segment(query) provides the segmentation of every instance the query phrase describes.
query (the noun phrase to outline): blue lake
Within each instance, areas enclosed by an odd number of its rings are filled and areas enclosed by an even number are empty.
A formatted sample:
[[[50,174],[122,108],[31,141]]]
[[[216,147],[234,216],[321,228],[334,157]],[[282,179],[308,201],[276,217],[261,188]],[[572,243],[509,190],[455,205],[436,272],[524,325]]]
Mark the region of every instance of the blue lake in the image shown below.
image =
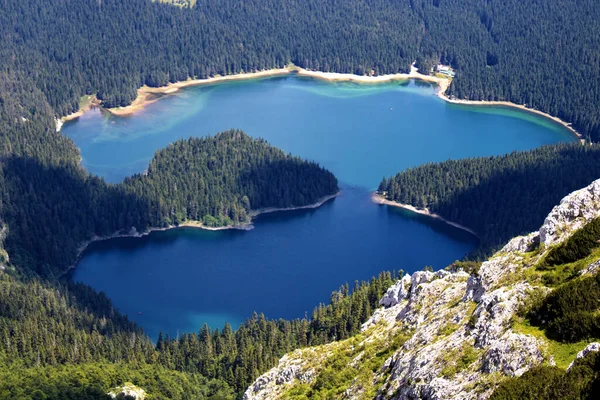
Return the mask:
[[[231,128],[239,128],[289,152],[321,163],[339,177],[343,194],[316,210],[279,213],[258,217],[253,231],[227,231],[211,232],[188,228],[153,233],[147,237],[117,239],[96,243],[87,249],[72,277],[108,294],[118,308],[144,327],[150,336],[155,338],[160,330],[170,333],[198,330],[205,322],[215,329],[229,321],[234,327],[257,310],[270,318],[298,318],[310,313],[319,302],[328,302],[330,293],[344,283],[367,279],[383,270],[401,269],[411,272],[429,265],[440,269],[473,249],[478,243],[470,234],[435,220],[395,208],[372,204],[369,195],[383,177],[426,162],[505,153],[573,139],[567,130],[549,120],[518,110],[496,107],[472,107],[447,104],[435,96],[431,85],[408,82],[373,86],[350,83],[331,83],[293,76],[189,88],[169,96],[128,117],[115,117],[95,109],[62,129],[81,149],[84,167],[114,183],[131,174],[143,171],[155,151],[180,138],[212,134]]]

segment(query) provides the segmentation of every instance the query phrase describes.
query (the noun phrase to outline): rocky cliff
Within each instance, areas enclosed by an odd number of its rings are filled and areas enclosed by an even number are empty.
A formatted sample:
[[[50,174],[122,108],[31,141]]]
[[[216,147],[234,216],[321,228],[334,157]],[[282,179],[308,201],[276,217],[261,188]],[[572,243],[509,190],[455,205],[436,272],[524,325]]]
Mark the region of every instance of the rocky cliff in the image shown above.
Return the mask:
[[[519,376],[531,368],[543,364],[565,368],[574,359],[598,350],[598,343],[580,343],[566,345],[549,340],[542,331],[523,323],[519,310],[534,299],[552,290],[539,279],[535,266],[548,252],[571,236],[573,232],[600,215],[600,179],[587,187],[568,195],[549,214],[538,232],[512,239],[504,248],[479,267],[469,271],[459,268],[431,272],[421,271],[405,276],[390,288],[380,302],[381,306],[363,326],[361,334],[347,340],[322,346],[298,350],[283,357],[277,366],[260,377],[245,392],[244,399],[297,398],[326,393],[326,397],[346,398],[437,399],[487,399],[499,383],[511,377]],[[582,274],[596,272],[600,263],[596,258],[581,270]]]

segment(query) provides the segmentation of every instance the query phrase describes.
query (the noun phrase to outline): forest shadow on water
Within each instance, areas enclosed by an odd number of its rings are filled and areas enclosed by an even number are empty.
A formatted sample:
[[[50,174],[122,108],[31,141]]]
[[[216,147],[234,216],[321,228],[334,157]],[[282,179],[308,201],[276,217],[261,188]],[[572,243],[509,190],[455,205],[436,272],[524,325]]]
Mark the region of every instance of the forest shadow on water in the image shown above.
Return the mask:
[[[249,231],[237,230],[210,231],[187,227],[155,232],[140,238],[120,238],[97,242],[89,246],[73,274],[74,281],[93,282],[94,287],[105,292],[123,312],[142,325],[153,339],[162,330],[170,334],[196,330],[205,322],[214,328],[223,326],[224,321],[236,326],[255,312],[263,313],[270,318],[301,318],[312,313],[312,309],[319,303],[328,301],[330,293],[346,282],[366,280],[384,270],[403,270],[410,272],[428,265],[438,268],[444,268],[448,261],[460,258],[476,246],[477,240],[470,234],[439,221],[403,210],[372,204],[369,190],[343,185],[341,195],[316,209],[277,212],[261,215],[254,220],[254,229]]]

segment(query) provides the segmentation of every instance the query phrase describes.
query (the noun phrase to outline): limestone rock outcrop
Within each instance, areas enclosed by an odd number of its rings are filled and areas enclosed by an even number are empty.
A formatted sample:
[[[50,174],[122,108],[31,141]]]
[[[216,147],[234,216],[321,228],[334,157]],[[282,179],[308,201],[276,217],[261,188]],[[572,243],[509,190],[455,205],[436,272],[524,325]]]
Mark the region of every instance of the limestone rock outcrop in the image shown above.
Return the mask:
[[[596,352],[600,351],[600,343],[596,342],[595,342],[588,344],[585,349],[584,349],[577,354],[576,359],[580,359],[585,357],[588,354],[592,352]],[[573,365],[573,361],[566,370],[570,370]]]
[[[553,366],[554,360],[547,352],[548,345],[542,338],[522,333],[514,329],[512,321],[522,305],[535,293],[550,289],[540,286],[533,287],[527,280],[525,272],[536,264],[550,247],[563,241],[587,222],[600,215],[600,179],[590,185],[567,196],[548,215],[539,231],[513,239],[499,252],[481,265],[477,273],[470,275],[463,271],[420,271],[404,276],[388,289],[380,302],[381,306],[362,327],[361,341],[347,346],[357,349],[388,336],[401,333],[407,338],[373,373],[370,381],[377,385],[376,399],[486,399],[502,379],[521,375],[532,367],[545,363]],[[343,346],[344,341],[311,348],[298,350],[282,358],[277,366],[256,380],[244,395],[245,400],[280,398],[298,383],[311,384],[318,377],[324,362],[336,354],[336,348]],[[345,391],[345,398],[365,398],[363,385],[356,381]],[[583,357],[591,351],[600,351],[600,343],[592,343],[576,357]],[[582,273],[592,273],[600,269],[600,260],[589,265]],[[360,363],[364,354],[360,353],[353,358],[355,363]],[[532,252],[538,246],[540,251]]]
[[[596,180],[587,187],[574,192],[568,195],[562,199],[559,205],[555,206],[545,220],[539,231],[540,238],[540,242],[546,246],[559,243],[568,237],[574,231],[582,227],[587,222],[596,217],[600,214],[600,180]]]

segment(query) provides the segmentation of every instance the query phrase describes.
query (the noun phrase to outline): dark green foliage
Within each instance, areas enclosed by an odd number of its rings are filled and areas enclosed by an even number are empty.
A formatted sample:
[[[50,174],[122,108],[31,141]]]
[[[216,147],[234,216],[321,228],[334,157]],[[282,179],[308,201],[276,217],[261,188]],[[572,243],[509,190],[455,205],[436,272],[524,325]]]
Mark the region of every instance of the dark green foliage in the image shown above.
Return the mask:
[[[600,246],[600,218],[596,218],[588,223],[572,235],[568,240],[556,247],[550,250],[542,262],[542,268],[548,268],[557,265],[570,263],[584,258],[590,255],[594,249]]]
[[[600,273],[593,276],[582,277],[566,283],[558,287],[532,308],[528,315],[533,324],[545,327],[547,336],[556,340],[567,342],[576,342],[580,340],[600,337],[600,316],[598,312],[600,308]]]
[[[499,385],[491,396],[490,400],[555,399],[597,399],[600,394],[600,353],[591,351],[586,357],[576,360],[567,372],[556,367],[542,366],[531,369],[519,377],[511,378]]]
[[[75,364],[105,360],[116,362],[144,362],[150,360],[153,352],[153,345],[140,328],[113,309],[110,300],[86,286],[79,284],[55,287],[35,281],[24,284],[0,272],[0,364],[7,365],[15,364],[29,367],[43,365]]]
[[[550,367],[542,366],[531,369],[518,378],[511,378],[501,384],[494,392],[489,400],[522,400],[545,399],[573,399],[577,398],[578,391],[565,378],[565,372],[557,367]]]
[[[478,261],[455,261],[454,263],[445,268],[448,270],[455,272],[459,270],[466,272],[471,275],[477,275],[482,264],[482,262]]]
[[[567,374],[567,378],[570,384],[578,390],[582,399],[595,399],[600,398],[600,353],[596,352],[590,352],[588,355],[582,358],[574,360],[573,364],[570,368]]]
[[[253,139],[239,131],[229,131],[213,138],[193,139],[179,141],[156,153],[147,174],[134,176],[117,185],[106,184],[102,179],[86,174],[81,167],[70,162],[61,162],[59,166],[44,164],[36,158],[5,156],[0,175],[4,199],[0,217],[10,227],[4,244],[13,264],[48,278],[57,275],[74,262],[79,246],[93,236],[104,236],[119,232],[128,232],[134,227],[139,233],[151,227],[162,227],[188,220],[202,221],[211,226],[220,226],[249,221],[249,211],[266,207],[282,207],[301,206],[314,203],[323,197],[337,192],[337,180],[332,174],[315,164],[287,155],[260,139]],[[58,135],[52,131],[48,136]]]
[[[1,2],[0,27],[0,70],[19,71],[20,79],[30,81],[43,91],[49,103],[59,116],[77,109],[79,96],[95,93],[108,106],[126,105],[136,97],[136,89],[142,85],[157,86],[180,80],[284,66],[290,62],[305,68],[358,74],[407,72],[413,60],[425,74],[440,61],[457,69],[457,75],[449,89],[449,95],[476,100],[504,100],[533,107],[572,122],[575,128],[595,140],[600,137],[600,91],[598,53],[600,37],[592,33],[599,30],[600,12],[594,0],[582,0],[577,2],[520,0],[446,0],[361,0],[343,1],[333,0],[237,1],[199,0],[192,9],[168,6],[147,0],[82,0],[48,1],[35,0],[7,1]]]
[[[248,222],[250,211],[271,207],[282,208],[308,205],[315,203],[325,196],[338,192],[337,180],[332,174],[317,165],[286,154],[261,139],[254,139],[238,130],[231,130],[211,137],[180,140],[155,154],[146,173],[127,178],[123,184],[127,192],[145,200],[150,204],[147,217],[151,226],[160,226],[179,223],[186,220],[202,221],[209,226],[218,226]]]
[[[472,256],[485,258],[513,237],[536,230],[553,207],[566,195],[600,177],[600,145],[589,146],[573,143],[547,146],[530,151],[516,152],[502,156],[473,158],[429,164],[406,170],[383,182],[380,189],[388,199],[420,208],[426,208],[448,219],[474,229],[480,240],[480,248]]]
[[[330,304],[317,306],[311,319],[283,320],[268,320],[256,314],[234,332],[228,324],[221,330],[210,331],[206,326],[197,333],[184,333],[178,339],[160,336],[155,347],[138,327],[117,312],[106,297],[81,284],[54,287],[35,281],[21,282],[0,271],[0,366],[0,397],[20,384],[25,394],[39,389],[46,394],[59,393],[65,398],[81,398],[128,381],[138,384],[151,393],[170,398],[198,398],[191,395],[185,397],[182,393],[190,392],[189,385],[194,385],[194,391],[232,393],[226,388],[233,387],[238,397],[257,376],[274,366],[282,355],[297,348],[348,338],[360,331],[361,324],[368,319],[380,299],[396,277],[389,273],[382,273],[368,283],[356,284],[351,294],[347,284],[332,294]]]
[[[108,388],[131,380],[159,398],[223,398],[232,395],[225,381],[239,392],[285,352],[300,346],[344,338],[357,332],[391,282],[388,274],[355,289],[350,296],[347,286],[333,294],[331,305],[317,307],[311,320],[269,321],[256,315],[234,333],[228,328],[183,335],[179,340],[162,338],[155,348],[137,327],[113,310],[108,299],[81,285],[59,285],[54,278],[73,262],[79,245],[92,237],[135,228],[139,230],[196,219],[213,226],[245,221],[250,209],[308,204],[338,188],[333,177],[316,165],[302,162],[234,131],[218,137],[179,142],[158,153],[147,175],[134,176],[121,185],[110,185],[86,173],[79,164],[80,155],[72,141],[55,132],[54,118],[76,110],[82,94],[95,94],[107,107],[130,104],[141,85],[160,86],[174,81],[284,66],[290,62],[306,68],[359,74],[407,72],[414,59],[424,72],[441,60],[458,71],[448,94],[471,99],[506,100],[535,107],[568,120],[590,139],[600,138],[599,34],[600,9],[594,1],[472,0],[231,1],[199,0],[191,10],[144,0],[0,0],[0,220],[8,233],[3,245],[20,274],[33,279],[21,281],[0,273],[0,398],[104,398]],[[546,212],[565,194],[598,178],[597,147],[558,146],[501,158],[474,160],[408,171],[414,178],[406,202],[427,207],[475,229],[489,250],[516,234],[537,228]],[[595,329],[586,302],[570,298],[566,303],[582,309],[567,317],[588,329]],[[381,184],[391,192],[403,185],[394,178]],[[586,369],[599,370],[594,366],[581,367],[581,376],[590,376]],[[547,395],[568,393],[557,389]],[[555,330],[566,333],[558,322]]]
[[[369,318],[374,310],[379,306],[378,302],[396,279],[401,277],[403,272],[401,270],[398,274],[386,272],[382,273],[376,278],[372,278],[369,283],[355,281],[353,290],[350,295],[348,284],[342,286],[340,290],[332,293],[329,306],[319,305],[314,311],[310,323],[308,339],[310,345],[325,343],[334,340],[340,340],[345,339],[359,332],[362,324]]]
[[[112,397],[106,395],[110,390],[127,382],[131,382],[143,389],[154,399],[176,400],[215,399],[234,399],[234,393],[224,382],[207,379],[197,374],[182,373],[164,368],[159,365],[96,362],[74,365],[49,366],[30,368],[10,368],[0,367],[0,399],[33,399],[82,400],[89,399],[108,400]],[[122,396],[117,399],[126,399]]]
[[[1,218],[8,224],[9,229],[5,244],[12,263],[24,269],[30,269],[44,277],[50,277],[61,272],[75,261],[78,249],[84,241],[89,240],[93,235],[104,236],[133,227],[143,231],[148,227],[149,210],[146,202],[128,193],[121,186],[109,185],[99,178],[87,175],[78,167],[68,163],[60,166],[44,165],[34,158],[16,157],[6,157],[2,167],[3,174],[0,178],[3,184],[4,198]]]
[[[144,388],[165,399],[210,397],[210,393],[231,393],[224,381],[230,382],[240,392],[260,373],[271,367],[284,352],[307,344],[309,333],[305,331],[302,339],[287,338],[287,329],[293,322],[268,322],[270,331],[281,326],[280,339],[285,343],[269,352],[262,352],[271,332],[252,328],[239,345],[241,352],[223,367],[208,353],[188,355],[195,361],[184,370],[182,359],[169,357],[166,349],[156,349],[141,330],[115,311],[107,298],[82,285],[58,284],[54,278],[73,262],[79,245],[94,235],[103,235],[135,228],[142,231],[150,226],[163,226],[201,215],[214,217],[217,224],[246,221],[250,208],[300,206],[337,191],[337,182],[331,174],[313,163],[301,161],[270,146],[262,140],[252,139],[238,131],[230,131],[216,137],[181,141],[158,153],[147,175],[138,175],[121,184],[111,185],[85,173],[79,164],[79,153],[70,140],[54,132],[51,112],[40,93],[30,88],[39,98],[13,85],[14,80],[0,81],[9,91],[0,91],[0,111],[8,123],[1,128],[0,143],[0,218],[7,230],[2,232],[3,243],[10,256],[10,263],[26,279],[23,283],[0,270],[0,364],[11,368],[0,379],[0,393],[16,393],[15,386],[26,396],[57,398],[101,398],[109,387],[135,378],[138,366],[148,364],[146,379],[139,380]],[[100,364],[117,363],[118,376],[108,381],[99,378],[89,370],[102,371]],[[175,378],[190,382],[160,381],[171,375],[171,367],[180,369]],[[90,383],[84,388],[68,378],[72,374]],[[345,327],[355,332],[359,322],[343,322]],[[200,373],[221,379],[208,382]],[[183,342],[169,340],[173,346],[184,348]],[[232,364],[241,365],[233,376]],[[302,328],[308,330],[309,322],[303,321]],[[362,308],[368,311],[375,306],[371,304]]]

